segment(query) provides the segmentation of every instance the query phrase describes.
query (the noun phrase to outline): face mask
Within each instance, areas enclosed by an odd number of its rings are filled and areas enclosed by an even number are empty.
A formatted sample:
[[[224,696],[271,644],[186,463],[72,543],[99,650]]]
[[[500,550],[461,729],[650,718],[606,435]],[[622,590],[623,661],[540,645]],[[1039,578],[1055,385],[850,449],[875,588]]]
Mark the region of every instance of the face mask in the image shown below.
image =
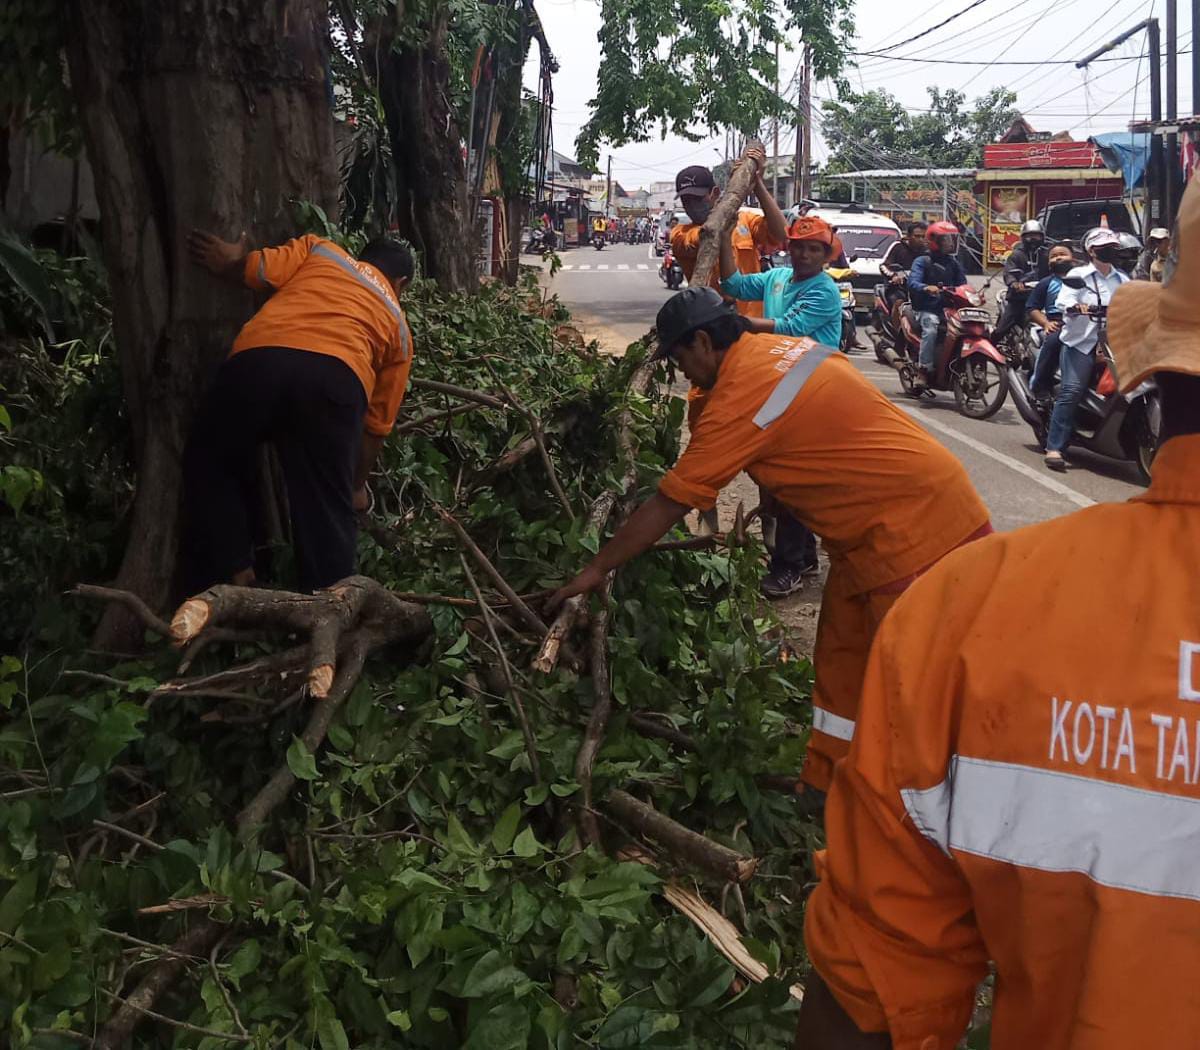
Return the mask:
[[[689,216],[695,222],[699,224],[703,224],[712,212],[712,204],[706,200],[693,203],[689,212]]]
[[[1115,262],[1118,256],[1119,250],[1118,245],[1101,245],[1094,250],[1095,257],[1101,262],[1110,263]]]
[[[1073,267],[1073,263],[1069,260],[1064,260],[1053,263],[1050,268],[1053,273],[1059,276],[1065,276]]]

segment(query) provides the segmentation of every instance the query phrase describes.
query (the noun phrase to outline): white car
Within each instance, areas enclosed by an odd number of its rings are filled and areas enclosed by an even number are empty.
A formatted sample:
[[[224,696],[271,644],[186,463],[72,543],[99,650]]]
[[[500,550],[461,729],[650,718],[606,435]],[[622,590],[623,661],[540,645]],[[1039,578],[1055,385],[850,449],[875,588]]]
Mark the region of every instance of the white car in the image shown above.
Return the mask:
[[[886,215],[862,210],[844,210],[829,208],[816,208],[807,213],[823,219],[831,225],[842,242],[846,258],[853,273],[852,281],[856,310],[869,313],[874,300],[874,288],[882,279],[880,265],[888,250],[902,236],[899,226]]]

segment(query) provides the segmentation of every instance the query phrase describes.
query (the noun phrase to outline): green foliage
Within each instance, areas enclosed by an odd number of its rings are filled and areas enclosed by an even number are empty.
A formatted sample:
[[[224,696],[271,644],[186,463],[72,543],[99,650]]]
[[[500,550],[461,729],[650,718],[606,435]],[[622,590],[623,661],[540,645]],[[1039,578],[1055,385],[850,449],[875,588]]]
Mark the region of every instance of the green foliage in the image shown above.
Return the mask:
[[[14,646],[22,639],[37,635],[44,642],[63,640],[71,625],[57,596],[76,579],[109,576],[117,553],[118,525],[133,491],[127,435],[103,272],[87,258],[63,259],[52,252],[32,252],[11,240],[0,242],[0,312],[5,334],[0,337],[0,647]]]
[[[308,700],[250,726],[221,722],[218,699],[145,698],[175,667],[165,645],[137,660],[103,668],[108,680],[64,678],[59,671],[87,659],[77,648],[0,663],[0,1039],[23,1048],[39,1027],[91,1032],[114,1008],[102,991],[128,990],[158,955],[117,935],[168,945],[195,921],[196,910],[138,912],[193,897],[232,929],[214,962],[189,968],[155,1006],[169,1016],[225,1033],[237,1030],[230,1002],[258,1046],[565,1050],[570,1047],[718,1050],[787,1047],[795,1021],[788,987],[803,962],[799,909],[815,832],[797,817],[791,797],[759,791],[755,774],[798,770],[809,717],[807,663],[778,661],[776,635],[757,598],[761,548],[722,553],[662,552],[638,559],[617,577],[609,648],[615,712],[595,769],[595,798],[617,785],[652,796],[657,806],[716,839],[762,857],[760,873],[747,889],[748,944],[780,974],[763,985],[735,990],[732,969],[693,925],[661,900],[657,873],[579,846],[571,815],[580,795],[573,764],[592,699],[592,682],[564,668],[542,677],[528,670],[531,647],[515,642],[508,651],[533,726],[543,778],[535,783],[514,711],[496,685],[495,657],[472,633],[473,608],[433,605],[436,638],[415,663],[381,652],[335,718],[324,747],[313,755],[299,740]],[[429,508],[432,495],[449,508],[516,588],[537,589],[562,581],[601,541],[582,524],[588,503],[621,473],[614,427],[640,347],[622,361],[571,348],[558,329],[567,316],[530,286],[446,299],[419,284],[407,306],[418,346],[416,374],[476,388],[510,387],[546,423],[552,455],[578,519],[572,523],[551,494],[536,454],[495,478],[488,467],[529,433],[521,414],[483,409],[389,441],[374,516],[386,526],[360,542],[361,569],[398,590],[469,594],[457,544]],[[648,492],[676,453],[683,403],[657,392],[633,401],[640,486]],[[286,764],[299,779],[254,846],[239,843],[227,829],[273,768]],[[660,712],[696,741],[692,754],[631,731],[627,715],[638,709]],[[414,390],[404,419],[442,409],[442,396]],[[160,845],[153,850],[92,823],[117,822]],[[216,1048],[216,1040],[175,1029],[172,1046]],[[132,1045],[159,1046],[166,1030],[146,1027]],[[197,671],[225,667],[230,654],[210,650]]]
[[[753,135],[770,116],[794,119],[796,94],[785,81],[776,94],[777,68],[773,49],[779,40],[790,55],[790,42],[802,37],[811,49],[814,76],[834,79],[840,72],[853,29],[851,0],[770,0],[766,2],[713,4],[703,0],[602,0],[601,56],[596,97],[591,102],[591,115],[578,136],[576,147],[580,163],[595,166],[602,140],[614,145],[647,140],[655,129],[697,140],[723,126]]]
[[[7,0],[0,8],[0,118],[6,126],[19,125],[36,134],[46,146],[67,152],[79,149],[79,139],[73,104],[65,79],[62,52],[69,20],[67,5],[59,0]]]
[[[881,167],[908,167],[926,165],[945,167],[974,167],[981,163],[983,145],[995,141],[1020,115],[1015,106],[1016,94],[1005,88],[995,88],[975,100],[971,109],[965,109],[966,98],[962,92],[929,87],[930,105],[928,113],[911,113],[884,89],[875,89],[861,94],[845,93],[840,100],[822,102],[822,129],[831,154],[826,171],[833,173]]]

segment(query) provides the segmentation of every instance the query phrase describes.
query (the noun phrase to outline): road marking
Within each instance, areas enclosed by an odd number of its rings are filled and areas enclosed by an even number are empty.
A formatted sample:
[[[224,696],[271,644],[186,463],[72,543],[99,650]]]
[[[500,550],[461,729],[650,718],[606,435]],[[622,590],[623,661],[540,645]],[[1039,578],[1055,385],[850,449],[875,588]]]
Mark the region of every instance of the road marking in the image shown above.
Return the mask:
[[[597,270],[608,270],[609,268],[608,264],[597,264]]]
[[[573,264],[565,264],[561,266],[561,270],[565,271],[569,271],[575,268]]]
[[[617,269],[626,271],[630,269],[629,264],[618,264]]]
[[[579,267],[580,270],[590,270],[592,265],[588,264],[581,264]]]
[[[943,433],[961,442],[977,452],[1007,466],[1045,488],[1061,496],[1077,507],[1084,508],[1093,506],[1097,502],[1064,484],[1039,472],[1027,464],[1001,452],[940,420],[932,418],[929,414],[904,405],[897,405],[901,410],[925,426]]]
[[[646,264],[638,264],[637,269],[641,271],[646,271],[650,269],[650,266]]]

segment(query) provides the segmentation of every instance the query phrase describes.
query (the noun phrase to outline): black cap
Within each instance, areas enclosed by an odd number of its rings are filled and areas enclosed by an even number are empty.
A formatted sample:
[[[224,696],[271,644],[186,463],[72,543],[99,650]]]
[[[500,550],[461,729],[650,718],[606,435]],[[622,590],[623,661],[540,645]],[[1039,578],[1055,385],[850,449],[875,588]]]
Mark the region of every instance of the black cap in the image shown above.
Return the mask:
[[[679,172],[676,177],[676,191],[679,196],[707,196],[716,184],[710,170],[703,166],[696,165],[687,167]]]
[[[725,301],[717,291],[709,286],[686,288],[670,298],[657,314],[655,326],[659,346],[653,356],[656,360],[663,357],[689,333],[701,326],[720,317],[737,315],[733,305]]]

